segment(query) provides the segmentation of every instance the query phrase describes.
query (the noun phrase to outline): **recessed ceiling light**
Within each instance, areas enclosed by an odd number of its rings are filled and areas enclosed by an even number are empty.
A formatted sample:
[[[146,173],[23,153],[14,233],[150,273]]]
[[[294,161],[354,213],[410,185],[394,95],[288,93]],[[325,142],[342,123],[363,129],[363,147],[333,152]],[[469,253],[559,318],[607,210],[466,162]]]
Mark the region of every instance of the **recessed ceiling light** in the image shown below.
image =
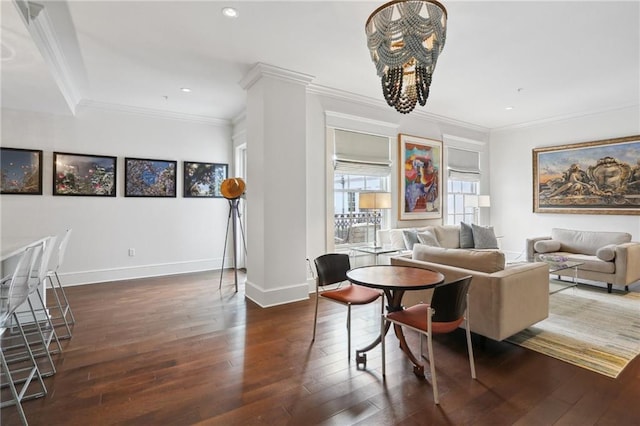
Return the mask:
[[[238,11],[235,8],[231,7],[225,7],[222,9],[222,13],[225,17],[232,18],[237,18],[239,14],[238,15]]]
[[[509,111],[514,109],[514,107],[512,106],[511,106],[504,107],[506,108],[504,109]]]
[[[188,93],[192,91],[191,89],[187,87],[184,87],[180,89],[183,92]]]

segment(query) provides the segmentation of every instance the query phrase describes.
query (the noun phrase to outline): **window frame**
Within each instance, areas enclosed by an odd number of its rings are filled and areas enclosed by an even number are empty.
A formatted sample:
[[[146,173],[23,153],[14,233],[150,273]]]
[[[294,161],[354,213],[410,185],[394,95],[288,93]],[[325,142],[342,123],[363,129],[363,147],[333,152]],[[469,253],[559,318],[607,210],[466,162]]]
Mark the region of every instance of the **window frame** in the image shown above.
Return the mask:
[[[374,191],[382,191],[389,192],[390,180],[390,172],[388,176],[378,176],[346,174],[334,171],[333,176],[333,197],[334,203],[333,210],[333,233],[334,245],[336,249],[344,249],[374,242],[368,240],[369,229],[367,229],[365,241],[338,243],[339,239],[345,238],[344,230],[339,230],[335,223],[347,221],[349,227],[359,223],[369,223],[372,221],[371,216],[374,212],[365,211],[361,211],[358,206],[359,200],[359,194]],[[375,224],[373,232],[379,229],[383,229],[390,226],[391,209],[382,209],[375,212],[377,217],[372,220]],[[348,186],[341,188],[336,188],[337,176],[341,176],[348,181],[362,178],[363,182],[362,186],[352,188]],[[343,195],[342,212],[338,212],[338,207],[336,204],[337,194],[346,194],[346,211],[344,208],[344,197]],[[378,180],[373,186],[368,186],[367,181]],[[366,214],[366,218],[362,216]]]

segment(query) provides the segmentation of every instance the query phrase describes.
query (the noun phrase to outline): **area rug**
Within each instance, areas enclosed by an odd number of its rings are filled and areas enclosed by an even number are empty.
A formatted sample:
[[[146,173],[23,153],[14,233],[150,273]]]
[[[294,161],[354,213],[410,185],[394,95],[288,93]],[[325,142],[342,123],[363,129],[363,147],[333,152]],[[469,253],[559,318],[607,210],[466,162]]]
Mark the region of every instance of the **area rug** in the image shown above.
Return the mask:
[[[586,286],[579,286],[561,291],[550,295],[550,313],[547,319],[507,339],[507,341],[615,379],[630,361],[640,354],[640,293],[607,293],[605,289]]]

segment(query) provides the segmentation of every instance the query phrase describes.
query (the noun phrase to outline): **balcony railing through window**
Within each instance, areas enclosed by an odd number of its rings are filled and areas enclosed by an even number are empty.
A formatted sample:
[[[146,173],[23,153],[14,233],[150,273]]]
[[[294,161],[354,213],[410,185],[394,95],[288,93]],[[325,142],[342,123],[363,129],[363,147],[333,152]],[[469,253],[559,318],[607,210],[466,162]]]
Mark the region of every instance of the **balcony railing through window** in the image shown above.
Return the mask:
[[[380,213],[354,213],[334,214],[334,241],[336,246],[343,245],[348,245],[372,243],[374,240],[374,230],[377,226],[379,230],[381,223],[381,217]]]

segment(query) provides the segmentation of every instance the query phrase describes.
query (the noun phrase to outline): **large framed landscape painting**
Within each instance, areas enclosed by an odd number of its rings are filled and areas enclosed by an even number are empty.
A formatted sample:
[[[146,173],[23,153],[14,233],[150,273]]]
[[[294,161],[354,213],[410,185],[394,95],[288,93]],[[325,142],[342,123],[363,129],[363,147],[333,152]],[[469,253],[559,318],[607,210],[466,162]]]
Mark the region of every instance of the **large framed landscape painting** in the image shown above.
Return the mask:
[[[177,161],[133,158],[125,158],[125,197],[176,197],[176,173]]]
[[[228,168],[228,164],[216,163],[209,163],[184,161],[183,165],[184,181],[184,197],[189,198],[223,198],[220,188],[222,182],[227,178]]]
[[[399,182],[399,216],[399,220],[435,219],[442,218],[442,141],[435,140],[403,134],[398,134],[400,171]]]
[[[640,135],[567,145],[533,148],[533,212],[540,213],[597,214],[640,215]]]
[[[0,193],[5,194],[42,195],[42,161],[43,151],[39,150],[34,150],[2,147],[0,151],[0,160],[1,188]]]
[[[53,152],[53,195],[70,196],[99,196],[116,197],[117,161],[116,157],[109,156]]]

